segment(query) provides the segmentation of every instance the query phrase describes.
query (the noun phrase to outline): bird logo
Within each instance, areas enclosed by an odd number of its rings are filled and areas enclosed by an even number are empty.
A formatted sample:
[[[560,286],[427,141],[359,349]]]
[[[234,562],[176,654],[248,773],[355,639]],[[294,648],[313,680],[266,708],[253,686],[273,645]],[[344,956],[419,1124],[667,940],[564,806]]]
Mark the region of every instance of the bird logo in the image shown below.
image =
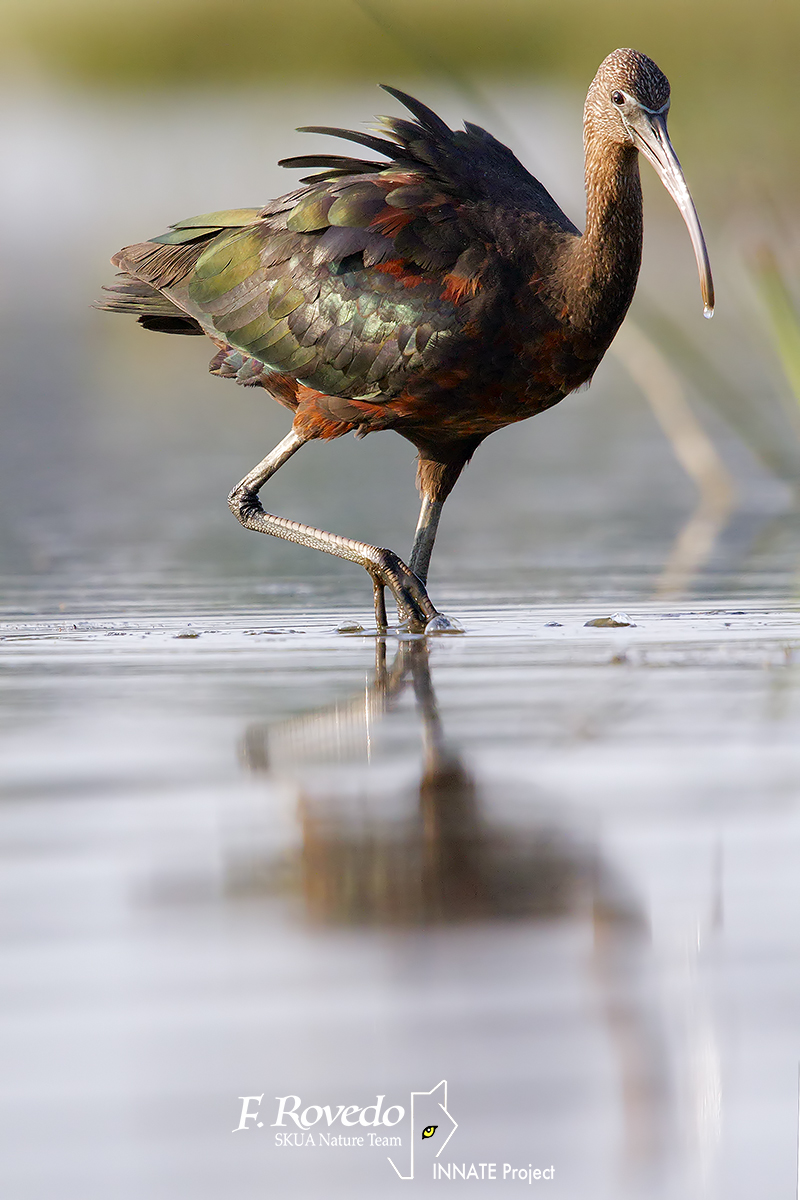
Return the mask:
[[[429,1165],[432,1159],[440,1157],[458,1126],[447,1109],[447,1081],[443,1080],[429,1091],[412,1091],[410,1095],[410,1106],[408,1112],[408,1142],[404,1137],[403,1144],[409,1146],[410,1156],[408,1168],[402,1170],[390,1156],[388,1160],[400,1179],[414,1179],[415,1156],[420,1157]]]

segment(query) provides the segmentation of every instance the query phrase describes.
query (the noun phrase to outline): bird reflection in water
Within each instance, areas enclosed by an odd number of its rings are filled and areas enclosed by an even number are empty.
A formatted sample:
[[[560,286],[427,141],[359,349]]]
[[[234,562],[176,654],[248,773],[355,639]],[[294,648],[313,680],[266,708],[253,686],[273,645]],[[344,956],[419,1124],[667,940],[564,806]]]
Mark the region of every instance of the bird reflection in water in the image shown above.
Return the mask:
[[[394,660],[387,665],[385,640],[378,638],[375,680],[356,698],[280,724],[250,726],[242,743],[244,761],[253,771],[309,776],[299,789],[300,848],[289,872],[291,891],[301,896],[304,915],[316,925],[395,928],[450,926],[463,923],[581,921],[591,933],[590,977],[612,1048],[624,1116],[623,1167],[653,1170],[663,1161],[670,1124],[660,1020],[648,995],[650,941],[648,928],[635,899],[599,853],[544,813],[541,799],[531,787],[524,796],[527,826],[503,824],[490,816],[494,801],[509,792],[475,778],[446,741],[432,683],[427,642],[417,639],[401,641]],[[371,806],[363,794],[368,767],[358,776],[360,803],[344,802],[335,770],[319,776],[313,768],[370,755],[374,726],[393,709],[410,686],[423,727],[423,766],[408,802],[401,810],[385,794],[385,775],[379,777],[380,805]],[[285,865],[238,861],[229,874],[229,892],[240,895],[275,890],[277,872],[286,885]]]

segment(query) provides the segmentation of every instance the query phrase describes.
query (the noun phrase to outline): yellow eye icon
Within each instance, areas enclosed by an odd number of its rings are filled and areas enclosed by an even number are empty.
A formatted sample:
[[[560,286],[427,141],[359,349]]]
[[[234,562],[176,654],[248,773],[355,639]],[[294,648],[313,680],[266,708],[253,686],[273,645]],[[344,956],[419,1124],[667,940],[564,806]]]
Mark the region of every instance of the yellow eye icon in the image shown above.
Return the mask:
[[[422,1138],[425,1139],[432,1137],[439,1125],[430,1125],[422,1130]]]

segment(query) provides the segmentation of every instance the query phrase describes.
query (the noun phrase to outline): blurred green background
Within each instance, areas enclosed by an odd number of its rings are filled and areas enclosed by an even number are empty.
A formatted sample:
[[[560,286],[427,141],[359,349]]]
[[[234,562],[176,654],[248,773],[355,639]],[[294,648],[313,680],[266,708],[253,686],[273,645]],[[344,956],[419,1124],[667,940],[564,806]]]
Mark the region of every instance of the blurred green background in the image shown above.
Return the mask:
[[[495,0],[298,0],[288,3],[259,0],[165,0],[6,0],[0,8],[3,70],[35,67],[62,80],[99,89],[160,89],[296,82],[352,83],[449,72],[464,79],[495,78],[559,82],[585,88],[603,55],[620,44],[640,48],[664,66],[680,99],[673,118],[683,144],[710,156],[708,166],[725,166],[729,195],[764,172],[796,186],[800,179],[800,157],[797,153],[797,75],[800,52],[800,6],[792,0],[676,0],[664,5],[645,0]]]

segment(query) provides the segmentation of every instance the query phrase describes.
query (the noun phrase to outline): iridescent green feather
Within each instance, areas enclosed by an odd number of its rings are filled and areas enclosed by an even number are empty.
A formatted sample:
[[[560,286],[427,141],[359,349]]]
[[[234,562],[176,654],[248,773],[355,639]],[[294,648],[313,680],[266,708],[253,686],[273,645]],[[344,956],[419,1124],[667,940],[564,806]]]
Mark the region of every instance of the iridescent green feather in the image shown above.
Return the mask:
[[[198,227],[223,228],[243,227],[256,221],[261,210],[257,208],[241,208],[232,210],[224,210],[193,217],[182,220],[173,224],[170,228],[177,229],[186,229]]]
[[[183,244],[210,235],[216,231],[228,228],[239,228],[252,224],[258,217],[259,209],[247,208],[216,212],[186,219],[172,225],[169,232],[154,237],[148,240],[157,243],[171,245]]]
[[[219,330],[234,339],[236,344],[245,347],[249,347],[269,335],[279,326],[283,326],[283,332],[288,331],[288,325],[271,316],[263,311],[260,315],[245,323],[237,319],[237,314],[232,314],[223,319],[218,319],[215,323]]]
[[[384,193],[372,185],[348,187],[332,204],[327,215],[328,224],[332,226],[355,227],[368,227],[374,218],[384,205]]]
[[[222,235],[214,240],[198,260],[190,286],[190,297],[202,306],[204,302],[216,300],[231,289],[241,284],[261,266],[259,253],[263,243],[263,232],[252,227]]]
[[[269,296],[268,305],[268,312],[271,317],[280,318],[287,316],[305,302],[307,298],[304,292],[294,285],[291,278],[282,278],[277,281]],[[318,287],[313,290],[318,293]]]
[[[271,341],[266,347],[261,341],[256,341],[252,347],[244,347],[278,370],[285,370],[289,360],[295,351],[299,349],[298,342],[288,330],[284,336],[275,341]],[[234,334],[231,340],[236,344],[239,340]]]
[[[218,227],[210,226],[206,227],[193,227],[189,229],[174,229],[167,233],[148,239],[154,243],[169,245],[178,245],[190,243],[218,232]]]
[[[333,202],[333,197],[326,191],[311,192],[300,200],[293,208],[287,219],[287,226],[289,230],[296,232],[312,232],[324,229],[329,225],[328,214]]]
[[[274,345],[290,334],[288,322],[285,318],[281,320],[268,325],[269,318],[266,318],[263,335],[258,333],[253,322],[253,330],[251,334],[244,330],[232,331],[231,341],[256,354],[265,354]]]

